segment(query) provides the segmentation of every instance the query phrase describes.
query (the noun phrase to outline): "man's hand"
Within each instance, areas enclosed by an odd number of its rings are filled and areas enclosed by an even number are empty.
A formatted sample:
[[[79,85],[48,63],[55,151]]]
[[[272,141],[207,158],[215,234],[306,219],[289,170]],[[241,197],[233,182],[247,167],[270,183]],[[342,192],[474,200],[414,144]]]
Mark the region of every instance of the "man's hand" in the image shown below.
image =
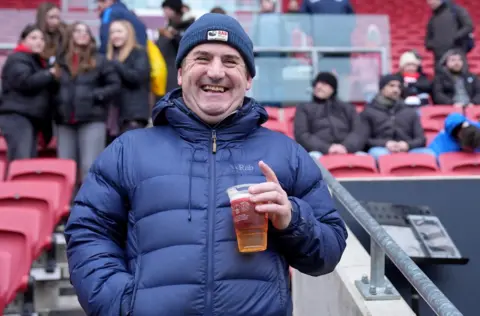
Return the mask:
[[[347,149],[343,145],[339,144],[332,144],[329,148],[328,153],[331,154],[344,154],[348,153]]]
[[[385,145],[388,150],[393,153],[396,152],[398,152],[399,148],[398,147],[398,143],[395,141],[389,140],[391,141],[387,141],[386,145]]]
[[[252,194],[251,201],[258,204],[256,207],[256,211],[260,213],[268,213],[269,218],[275,228],[279,230],[285,230],[289,225],[292,218],[292,206],[285,191],[282,189],[276,176],[272,169],[264,162],[260,160],[259,167],[266,178],[267,182],[254,185],[249,188],[249,193]]]
[[[460,108],[464,106],[464,104],[459,102],[455,103],[454,102],[454,107],[456,107]]]
[[[398,150],[401,152],[407,152],[409,150],[409,146],[407,142],[403,141],[401,141],[397,143],[398,147]]]

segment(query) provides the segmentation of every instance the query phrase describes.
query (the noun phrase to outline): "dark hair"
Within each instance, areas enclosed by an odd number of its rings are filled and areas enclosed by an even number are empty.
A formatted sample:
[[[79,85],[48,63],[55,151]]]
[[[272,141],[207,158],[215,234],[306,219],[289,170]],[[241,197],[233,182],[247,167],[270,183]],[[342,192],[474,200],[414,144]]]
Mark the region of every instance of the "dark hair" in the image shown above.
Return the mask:
[[[473,125],[469,125],[469,126],[462,128],[461,133],[459,133],[459,138],[460,146],[463,148],[470,148],[474,150],[478,148],[480,148],[480,129]]]
[[[226,14],[228,13],[222,8],[218,6],[213,8],[212,8],[210,12],[211,13]]]
[[[28,35],[34,31],[38,30],[39,31],[43,33],[43,32],[37,24],[27,24],[24,28],[20,34],[19,41],[23,41]]]

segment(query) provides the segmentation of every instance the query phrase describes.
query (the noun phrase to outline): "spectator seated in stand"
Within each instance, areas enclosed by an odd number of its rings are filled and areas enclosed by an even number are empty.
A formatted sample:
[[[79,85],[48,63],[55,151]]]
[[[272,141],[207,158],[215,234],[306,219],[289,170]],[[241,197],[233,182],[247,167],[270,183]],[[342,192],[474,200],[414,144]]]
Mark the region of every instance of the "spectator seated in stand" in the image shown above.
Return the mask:
[[[399,64],[400,68],[398,73],[403,79],[402,97],[405,98],[405,102],[409,105],[429,105],[429,98],[431,91],[431,82],[421,69],[421,60],[417,57],[415,53],[411,51],[406,51],[400,58]],[[409,102],[406,100],[414,100],[416,101]]]
[[[311,103],[299,105],[297,108],[294,122],[295,136],[296,141],[309,151],[312,157],[317,159],[324,154],[341,154],[354,153],[363,149],[365,142],[362,131],[362,124],[354,106],[342,102],[337,99],[337,79],[332,73],[322,72],[318,74],[313,83],[313,100]]]
[[[362,119],[366,133],[367,145],[369,149],[368,153],[376,158],[382,155],[401,152],[424,153],[434,154],[431,150],[425,147],[426,139],[417,112],[414,108],[406,106],[401,99],[401,88],[403,84],[402,78],[397,75],[390,74],[381,77],[379,87],[379,92],[372,102],[366,106],[365,110],[359,115]]]
[[[445,119],[445,127],[433,140],[429,147],[438,156],[444,153],[455,152],[480,152],[480,123],[471,121],[463,115],[459,113],[452,113]]]
[[[435,104],[448,105],[454,105],[459,107],[480,104],[480,82],[477,76],[472,73],[468,70],[468,65],[463,55],[457,50],[449,50],[441,60],[439,68],[436,73],[433,84],[433,97]]]

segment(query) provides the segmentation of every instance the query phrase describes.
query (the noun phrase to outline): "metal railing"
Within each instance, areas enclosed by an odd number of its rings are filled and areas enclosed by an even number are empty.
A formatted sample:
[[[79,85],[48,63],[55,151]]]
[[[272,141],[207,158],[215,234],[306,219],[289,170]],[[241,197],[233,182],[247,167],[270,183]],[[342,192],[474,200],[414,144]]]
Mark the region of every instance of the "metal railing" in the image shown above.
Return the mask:
[[[332,175],[317,159],[316,162],[322,173],[324,179],[331,191],[338,200],[345,208],[365,230],[370,235],[371,252],[370,279],[365,275],[355,282],[357,288],[366,300],[393,300],[398,299],[401,297],[396,290],[385,277],[385,255],[388,256],[419,294],[437,315],[444,316],[464,316],[453,304],[437,287],[428,277],[399,246],[382,227],[365,209]]]

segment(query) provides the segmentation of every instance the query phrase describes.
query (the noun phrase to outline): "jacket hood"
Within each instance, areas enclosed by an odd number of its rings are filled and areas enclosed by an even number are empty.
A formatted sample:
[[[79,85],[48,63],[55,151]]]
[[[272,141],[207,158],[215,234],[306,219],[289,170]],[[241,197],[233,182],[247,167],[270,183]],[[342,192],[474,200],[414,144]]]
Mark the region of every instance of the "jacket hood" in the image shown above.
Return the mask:
[[[475,124],[473,122],[469,120],[463,115],[459,113],[451,113],[453,114],[449,114],[445,120],[445,130],[448,134],[453,136],[452,134],[456,127],[457,127],[467,121],[473,124]]]
[[[448,50],[442,57],[439,62],[439,66],[440,65],[442,70],[448,72],[446,73],[450,73],[446,67],[446,62],[448,58],[449,57],[453,55],[460,54],[458,55],[462,56],[463,63],[463,67],[461,71],[463,73],[468,73],[468,61],[467,61],[465,56],[459,50],[455,49],[450,49],[452,50]]]
[[[264,107],[251,98],[245,97],[243,105],[223,121],[214,126],[211,126],[205,123],[193,112],[185,105],[182,96],[182,88],[177,88],[165,95],[155,106],[152,111],[152,120],[154,126],[165,125],[169,125],[176,129],[181,137],[189,141],[195,141],[211,137],[212,130],[218,131],[218,138],[227,141],[241,139],[262,125],[268,119],[268,115]]]

